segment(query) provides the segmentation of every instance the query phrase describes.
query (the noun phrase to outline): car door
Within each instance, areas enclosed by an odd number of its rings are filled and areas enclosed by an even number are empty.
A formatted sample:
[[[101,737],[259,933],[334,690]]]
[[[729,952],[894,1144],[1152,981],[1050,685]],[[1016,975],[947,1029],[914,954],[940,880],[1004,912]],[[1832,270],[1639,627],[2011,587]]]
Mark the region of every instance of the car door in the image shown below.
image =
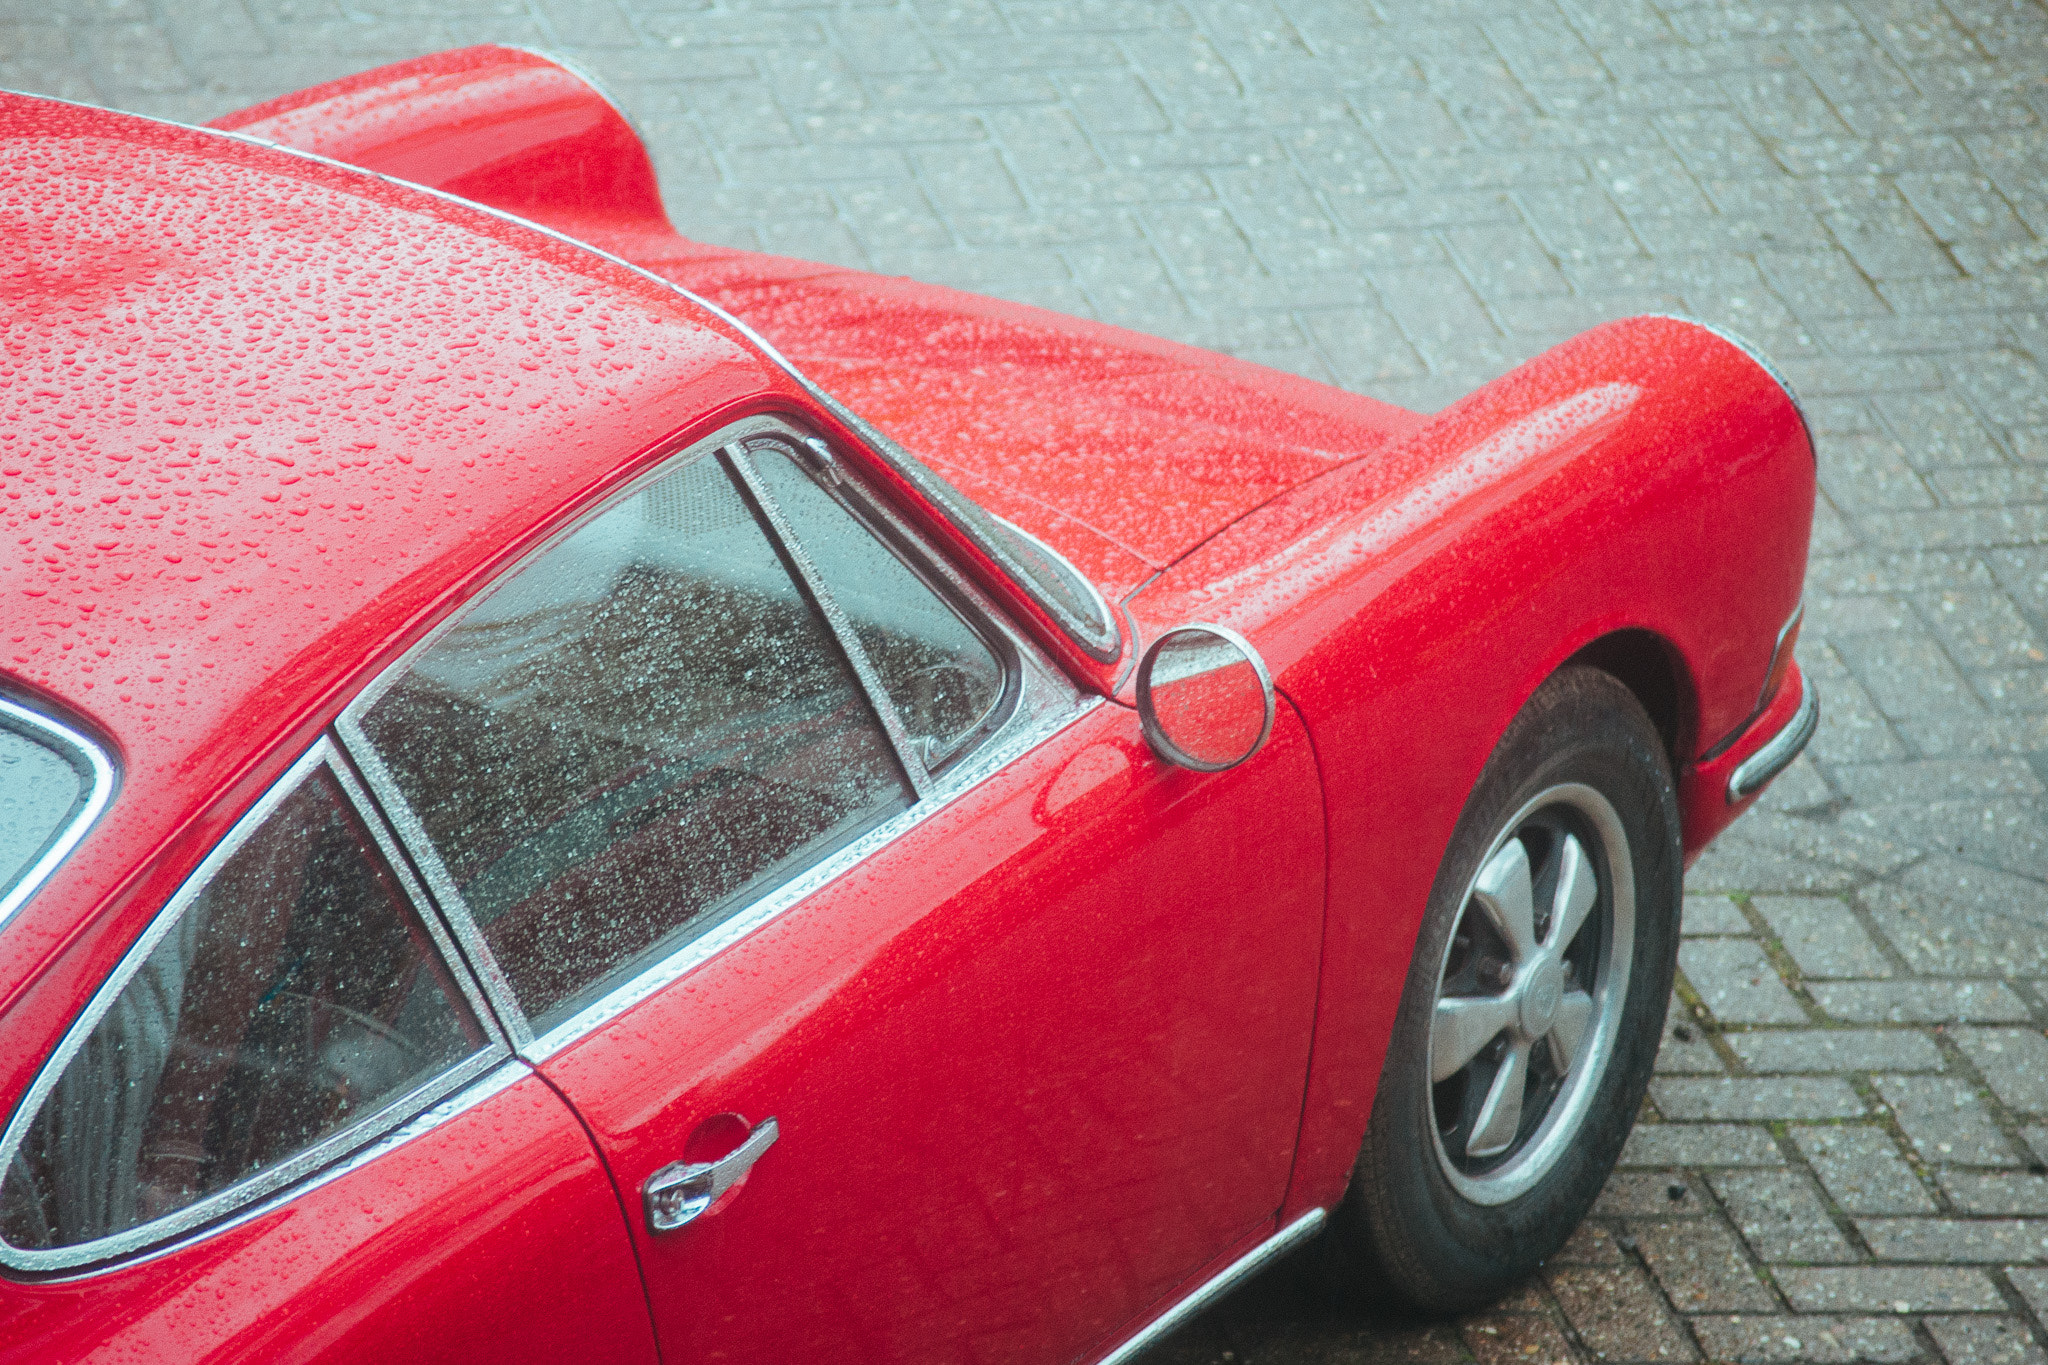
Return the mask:
[[[580,1352],[609,1362],[653,1362],[654,1346],[640,1282],[612,1187],[575,1114],[507,1046],[331,741],[321,740],[254,805],[152,920],[43,1062],[0,1138],[0,1360],[345,1361],[379,1359],[458,1362],[555,1361]],[[21,1017],[0,1022],[0,1047],[29,1045]]]
[[[490,963],[528,1054],[591,1126],[629,1211],[666,1359],[1059,1360],[1111,1340],[1206,1268],[1270,1232],[1290,1170],[1306,1069],[1322,914],[1322,815],[1307,739],[1287,712],[1266,749],[1237,771],[1203,776],[1160,765],[1127,708],[1082,699],[822,450],[766,420],[726,434],[573,531],[363,698],[341,726],[443,902],[474,927],[472,952]]]

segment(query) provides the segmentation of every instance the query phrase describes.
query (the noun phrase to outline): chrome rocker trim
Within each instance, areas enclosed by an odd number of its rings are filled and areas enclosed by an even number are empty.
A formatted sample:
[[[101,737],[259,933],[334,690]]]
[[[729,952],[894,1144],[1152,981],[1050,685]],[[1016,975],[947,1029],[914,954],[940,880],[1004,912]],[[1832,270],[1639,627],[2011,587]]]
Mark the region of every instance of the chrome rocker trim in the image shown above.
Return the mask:
[[[1817,691],[1809,678],[1801,674],[1802,694],[1798,708],[1790,722],[1751,756],[1736,767],[1728,782],[1727,799],[1730,804],[1735,804],[1755,794],[1793,762],[1804,749],[1817,729],[1819,714]]]
[[[1328,1218],[1324,1209],[1315,1208],[1300,1216],[1206,1282],[1099,1361],[1096,1365],[1126,1365],[1255,1273],[1318,1233]]]

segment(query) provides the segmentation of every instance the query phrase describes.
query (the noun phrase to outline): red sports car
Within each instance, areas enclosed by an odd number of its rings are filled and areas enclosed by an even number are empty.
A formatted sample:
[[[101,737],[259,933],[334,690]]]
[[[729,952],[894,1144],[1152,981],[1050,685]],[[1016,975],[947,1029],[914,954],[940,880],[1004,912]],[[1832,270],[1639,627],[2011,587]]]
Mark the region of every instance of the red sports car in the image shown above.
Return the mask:
[[[10,1360],[1123,1361],[1276,1253],[1313,1239],[1333,1280],[1441,1312],[1497,1296],[1559,1245],[1603,1184],[1644,1092],[1673,976],[1682,868],[1806,742],[1817,706],[1793,659],[1816,471],[1798,405],[1755,351],[1699,322],[1650,316],[1599,327],[1428,417],[1196,349],[930,286],[685,242],[667,224],[641,143],[590,84],[540,55],[482,47],[383,69],[193,128],[50,101],[0,95],[0,519],[0,1355]]]

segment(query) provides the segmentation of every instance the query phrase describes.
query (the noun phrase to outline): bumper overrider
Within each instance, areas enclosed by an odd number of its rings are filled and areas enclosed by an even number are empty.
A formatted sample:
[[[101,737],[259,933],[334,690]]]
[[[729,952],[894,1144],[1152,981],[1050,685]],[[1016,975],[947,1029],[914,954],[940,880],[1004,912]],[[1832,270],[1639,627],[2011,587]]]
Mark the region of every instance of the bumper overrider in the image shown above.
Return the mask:
[[[1753,796],[1794,761],[1804,749],[1817,729],[1819,717],[1818,693],[1810,679],[1801,671],[1794,674],[1799,687],[1797,708],[1774,734],[1736,766],[1728,779],[1726,791],[1728,804],[1733,805]]]

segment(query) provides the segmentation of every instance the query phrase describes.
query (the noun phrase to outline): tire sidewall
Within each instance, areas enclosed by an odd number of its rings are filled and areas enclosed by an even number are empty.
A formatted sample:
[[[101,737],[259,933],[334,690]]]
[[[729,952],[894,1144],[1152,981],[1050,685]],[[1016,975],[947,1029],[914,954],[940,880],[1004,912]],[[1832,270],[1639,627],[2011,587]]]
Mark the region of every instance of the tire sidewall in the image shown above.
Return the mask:
[[[1436,878],[1413,956],[1360,1161],[1338,1222],[1370,1241],[1368,1249],[1399,1298],[1424,1311],[1458,1311],[1490,1300],[1536,1269],[1584,1217],[1611,1172],[1642,1100],[1661,1034],[1674,968],[1682,870],[1676,795],[1660,738],[1632,694],[1604,672],[1575,666],[1552,676],[1517,717],[1497,746],[1459,819]],[[1427,1060],[1438,976],[1468,888],[1510,819],[1540,792],[1571,781],[1595,788],[1612,804],[1626,832],[1635,892],[1635,924],[1626,995],[1615,1042],[1575,1138],[1529,1191],[1501,1205],[1473,1204],[1452,1187],[1438,1162]]]

